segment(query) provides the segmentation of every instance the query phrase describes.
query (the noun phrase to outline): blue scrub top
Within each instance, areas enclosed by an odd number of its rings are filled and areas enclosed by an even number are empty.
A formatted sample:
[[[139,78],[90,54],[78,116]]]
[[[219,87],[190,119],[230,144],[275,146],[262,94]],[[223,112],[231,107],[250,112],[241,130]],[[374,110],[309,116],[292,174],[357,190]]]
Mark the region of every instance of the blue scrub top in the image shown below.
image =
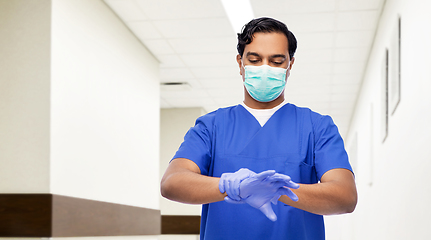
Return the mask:
[[[318,114],[307,108],[301,108],[291,104],[286,104],[277,111],[273,115],[262,128],[258,122],[242,105],[219,109],[197,119],[195,126],[190,129],[184,137],[184,141],[173,158],[186,158],[196,163],[203,175],[219,177],[226,172],[234,172],[242,168],[247,168],[257,173],[267,170],[275,170],[280,173],[288,175],[297,183],[310,184],[317,183],[326,171],[337,168],[343,168],[352,171],[344,145],[343,141],[331,117]],[[310,239],[315,240],[325,239],[323,216],[310,213],[287,205],[281,202],[272,206],[278,218],[276,222],[272,222],[258,210],[246,204],[232,204],[223,201],[203,205],[202,211],[200,240],[244,239],[253,240],[271,239],[302,240]]]

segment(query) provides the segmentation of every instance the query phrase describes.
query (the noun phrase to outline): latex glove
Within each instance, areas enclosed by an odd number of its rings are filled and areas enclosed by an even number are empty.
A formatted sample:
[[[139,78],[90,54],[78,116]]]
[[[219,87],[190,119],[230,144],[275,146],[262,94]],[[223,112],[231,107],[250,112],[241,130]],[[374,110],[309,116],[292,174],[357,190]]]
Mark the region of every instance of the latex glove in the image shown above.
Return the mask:
[[[234,173],[223,173],[221,176],[219,183],[219,189],[221,193],[225,193],[226,192],[228,196],[227,198],[240,203],[244,203],[241,200],[240,195],[239,197],[240,184],[243,180],[256,175],[256,173],[246,168],[241,168],[241,169]]]
[[[284,187],[285,187],[287,191],[282,191],[286,194],[281,194],[283,195],[287,195],[290,199],[294,201],[298,201],[298,196],[289,189],[298,189],[299,187],[299,185],[297,183],[293,182],[289,176],[283,174],[275,173],[275,174],[267,179],[267,181],[277,181],[284,182],[283,188]],[[281,195],[277,198],[277,202],[278,200],[278,199]]]
[[[274,170],[268,170],[255,175],[241,181],[240,186],[240,198],[245,202],[251,206],[258,209],[267,216],[270,220],[275,221],[278,219],[274,212],[270,203],[277,204],[278,200],[281,195],[287,195],[292,198],[297,200],[297,197],[289,188],[283,187],[287,185],[292,188],[297,188],[300,186],[293,182],[292,182],[289,176],[281,174],[277,174]],[[235,202],[230,200],[225,198],[226,202]]]
[[[225,190],[229,197],[225,197],[225,201],[232,203],[245,203],[239,195],[240,191],[240,183],[247,178],[256,176],[256,173],[248,169],[244,168],[234,173],[224,173],[221,178],[219,182],[219,190],[224,194]],[[286,191],[283,191],[286,195],[294,201],[298,201],[298,198],[289,188],[295,189],[299,188],[299,185],[293,182],[289,176],[282,174],[276,173],[270,176],[273,170],[268,172],[268,176],[264,181],[279,182],[285,183],[282,185],[288,188]],[[275,196],[271,202],[276,205],[281,195],[277,195],[279,197]]]

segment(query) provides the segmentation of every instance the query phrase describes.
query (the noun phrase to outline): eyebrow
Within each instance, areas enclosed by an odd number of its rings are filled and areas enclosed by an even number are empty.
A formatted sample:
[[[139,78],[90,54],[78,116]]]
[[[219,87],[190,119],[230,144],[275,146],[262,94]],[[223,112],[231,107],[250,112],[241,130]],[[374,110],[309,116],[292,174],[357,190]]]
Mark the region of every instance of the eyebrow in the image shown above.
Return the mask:
[[[257,53],[253,52],[247,52],[246,57],[251,56],[255,56],[259,57],[261,56]]]
[[[269,57],[272,58],[285,58],[286,60],[287,56],[283,54],[276,54]]]
[[[287,56],[283,54],[273,54],[275,55],[271,55],[270,58],[283,58],[287,59]],[[246,57],[251,56],[255,56],[260,57],[260,55],[258,53],[254,52],[247,52]]]

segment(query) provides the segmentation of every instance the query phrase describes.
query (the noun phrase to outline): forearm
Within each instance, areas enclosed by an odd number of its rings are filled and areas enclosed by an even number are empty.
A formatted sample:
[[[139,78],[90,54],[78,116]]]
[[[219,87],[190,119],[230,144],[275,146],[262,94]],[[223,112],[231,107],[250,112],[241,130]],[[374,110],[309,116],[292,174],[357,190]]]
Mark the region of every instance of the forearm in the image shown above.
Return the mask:
[[[226,194],[222,194],[219,190],[218,184],[219,182],[219,178],[204,176],[199,173],[182,168],[174,168],[182,162],[178,161],[171,163],[172,170],[168,169],[163,178],[161,184],[161,193],[164,197],[174,201],[192,204],[203,204],[220,201],[223,201]]]
[[[296,203],[286,196],[281,196],[279,200],[288,205],[300,209],[313,213],[323,215],[341,214],[353,212],[357,202],[357,195],[355,186],[353,176],[347,176],[351,173],[344,172],[345,176],[341,179],[334,180],[313,184],[300,184],[299,189],[291,189],[298,197],[299,199]],[[350,178],[350,181],[345,180]]]

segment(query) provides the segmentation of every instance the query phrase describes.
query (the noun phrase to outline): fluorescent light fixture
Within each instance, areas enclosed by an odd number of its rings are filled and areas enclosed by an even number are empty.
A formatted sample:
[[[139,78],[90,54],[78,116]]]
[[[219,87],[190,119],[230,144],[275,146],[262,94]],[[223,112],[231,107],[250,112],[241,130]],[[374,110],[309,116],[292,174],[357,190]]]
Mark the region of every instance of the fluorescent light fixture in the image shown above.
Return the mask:
[[[163,91],[189,91],[193,88],[186,82],[163,82],[161,83],[160,84],[160,89]]]
[[[243,26],[255,17],[250,3],[250,0],[221,0],[223,6],[232,26],[235,33],[240,33]]]

